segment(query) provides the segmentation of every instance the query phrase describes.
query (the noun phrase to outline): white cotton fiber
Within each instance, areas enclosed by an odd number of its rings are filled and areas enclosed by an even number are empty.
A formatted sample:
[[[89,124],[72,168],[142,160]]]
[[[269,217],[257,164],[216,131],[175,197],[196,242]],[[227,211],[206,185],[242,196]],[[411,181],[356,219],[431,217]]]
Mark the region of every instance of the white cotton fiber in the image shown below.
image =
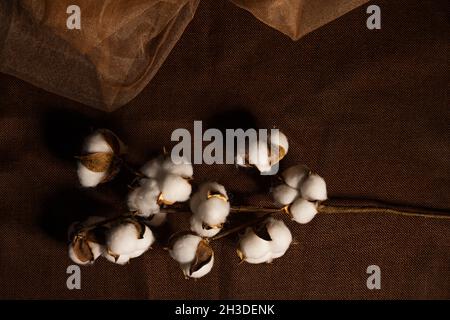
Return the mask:
[[[194,215],[190,218],[190,229],[197,234],[202,237],[209,238],[214,236],[220,232],[221,228],[204,229],[203,226],[203,222],[200,220]]]
[[[247,228],[245,234],[240,238],[239,245],[239,249],[243,255],[244,261],[249,262],[247,263],[257,264],[271,261],[271,249],[270,242],[258,237],[255,233],[251,228]]]
[[[85,139],[83,147],[83,152],[86,153],[97,153],[101,152],[108,153],[114,152],[113,151],[111,147],[107,142],[104,137],[104,136],[101,132],[97,131]]]
[[[302,198],[312,201],[322,201],[327,199],[327,192],[325,180],[317,174],[311,174],[301,185],[300,189],[301,191]]]
[[[157,178],[162,171],[163,158],[162,157],[158,157],[156,158],[151,160],[146,163],[141,169],[141,173],[150,178]]]
[[[284,255],[290,245],[292,241],[292,235],[289,229],[282,220],[278,220],[270,217],[267,221],[266,227],[269,234],[272,239],[270,242],[271,251],[271,255],[272,259],[278,258]]]
[[[100,182],[102,182],[106,175],[106,172],[96,172],[92,171],[87,168],[80,162],[78,162],[78,166],[77,173],[80,183],[83,187],[93,187],[97,186]]]
[[[292,203],[299,194],[299,191],[285,184],[281,184],[273,189],[273,195],[274,201],[278,204],[283,206]]]
[[[192,187],[188,181],[180,176],[172,174],[167,174],[159,181],[160,189],[164,200],[169,203],[179,202],[183,202],[188,200],[191,192],[192,191]]]
[[[316,204],[309,201],[305,199],[300,198],[296,200],[295,200],[293,204],[289,207],[289,211],[292,216],[293,220],[301,224],[305,224],[311,221],[317,213],[317,208]]]
[[[160,192],[157,181],[154,179],[141,179],[141,185],[129,193],[128,198],[128,206],[131,211],[137,211],[138,215],[146,217],[159,212],[160,207],[158,203],[158,199]]]
[[[175,174],[180,176],[184,178],[191,178],[193,175],[193,167],[189,160],[187,159],[183,159],[178,163],[174,163],[171,158],[166,158],[168,159],[165,159],[162,165],[163,170],[167,173]]]
[[[197,248],[202,238],[198,236],[189,234],[181,237],[175,241],[172,247],[169,252],[171,257],[175,260],[181,264],[191,263],[195,259],[196,251],[197,253]]]
[[[115,254],[122,255],[124,254],[129,255],[135,251],[150,247],[154,240],[153,234],[147,226],[146,228],[143,239],[138,239],[138,233],[137,229],[135,225],[131,223],[125,223],[116,226],[112,228],[109,232],[107,236],[107,246],[109,250]]]
[[[300,184],[308,175],[310,171],[309,168],[304,165],[296,165],[290,167],[284,171],[283,170],[282,177],[283,179],[286,184],[291,187],[299,190]]]
[[[227,217],[230,211],[230,203],[219,198],[211,198],[199,204],[196,215],[198,219],[204,222],[210,226],[216,226],[225,223]]]

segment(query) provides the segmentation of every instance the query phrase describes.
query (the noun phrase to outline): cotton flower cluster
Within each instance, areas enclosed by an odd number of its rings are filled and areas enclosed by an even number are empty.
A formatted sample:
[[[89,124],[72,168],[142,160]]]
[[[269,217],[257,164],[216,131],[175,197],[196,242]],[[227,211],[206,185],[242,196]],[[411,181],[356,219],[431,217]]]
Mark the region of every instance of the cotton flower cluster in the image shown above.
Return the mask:
[[[146,177],[139,180],[139,186],[132,191],[128,196],[128,206],[130,210],[136,212],[137,215],[145,217],[153,216],[151,221],[152,225],[158,225],[164,222],[167,213],[160,211],[160,205],[171,205],[177,202],[183,202],[188,200],[192,190],[192,187],[189,181],[193,175],[193,171],[192,164],[185,160],[176,165],[170,158],[159,157],[148,162],[141,168],[141,172]]]
[[[282,176],[284,183],[273,189],[273,196],[276,203],[283,206],[287,206],[288,210],[294,221],[303,224],[310,222],[317,213],[318,202],[323,201],[327,199],[327,193],[326,184],[323,178],[316,174],[312,173],[310,169],[303,165],[296,165],[285,170],[282,174]]]
[[[290,231],[282,220],[280,220],[269,217],[261,225],[254,227],[248,227],[245,232],[240,238],[237,253],[241,260],[253,264],[270,263],[275,259],[283,256],[289,247],[292,241],[292,236]]]
[[[275,164],[277,164],[287,154],[289,147],[288,138],[280,131],[276,131],[269,135],[269,139],[258,139],[251,141],[248,147],[248,151],[244,149],[237,151],[236,163],[240,166],[255,166],[261,173],[269,172]]]
[[[300,223],[308,223],[317,213],[318,203],[327,199],[326,185],[323,178],[312,172],[305,166],[299,165],[287,169],[281,175],[284,183],[273,189],[274,200],[281,209],[269,208],[267,216],[260,217],[250,223],[222,231],[232,210],[228,194],[224,186],[216,182],[209,181],[201,184],[191,197],[192,189],[193,168],[191,163],[185,159],[174,163],[171,158],[160,156],[146,163],[138,173],[131,169],[139,178],[136,185],[127,196],[127,204],[130,212],[114,218],[90,217],[86,221],[72,225],[69,231],[70,242],[69,255],[74,262],[84,265],[91,264],[101,256],[114,263],[122,265],[150,249],[155,240],[154,234],[149,226],[158,226],[165,222],[168,210],[183,209],[173,205],[178,202],[185,202],[189,200],[189,207],[192,214],[190,218],[190,231],[175,234],[169,239],[169,255],[178,262],[186,278],[199,278],[208,274],[212,269],[214,262],[214,252],[211,246],[212,242],[231,233],[243,230],[237,245],[237,253],[241,260],[252,264],[269,263],[285,254],[292,242],[292,234],[283,221],[269,216],[273,213],[285,211],[291,215],[292,219]],[[83,155],[78,158],[78,174],[81,184],[86,187],[92,187],[112,179],[122,165],[129,169],[122,157],[125,151],[123,143],[109,130],[102,129],[95,132],[86,139],[83,148]],[[237,160],[239,165],[256,167],[260,172],[268,172],[287,154],[289,147],[287,137],[279,131],[272,131],[268,140],[251,141],[248,150],[238,150]],[[234,213],[240,208],[233,208]]]
[[[127,263],[131,258],[135,258],[141,255],[149,249],[155,240],[151,229],[146,225],[131,217],[108,223],[109,222],[101,223],[105,219],[98,217],[90,217],[85,222],[76,224],[72,226],[70,231],[71,242],[69,246],[69,256],[75,263],[83,265],[93,264],[96,259],[101,256],[114,263],[122,265]]]
[[[193,213],[190,222],[191,230],[202,237],[212,237],[221,231],[230,211],[230,205],[227,193],[223,186],[215,182],[206,182],[201,185],[196,193],[191,197],[190,204],[190,208]]]
[[[81,185],[85,187],[94,187],[101,183],[108,181],[116,175],[119,169],[119,166],[117,162],[118,156],[124,153],[126,149],[124,145],[116,135],[110,131],[105,129],[101,129],[96,131],[85,139],[83,146],[83,155],[78,158],[78,168],[77,172]]]
[[[210,272],[214,263],[214,253],[208,242],[208,241],[197,235],[191,234],[188,234],[175,238],[169,252],[171,257],[180,264],[180,266],[186,278],[198,278],[202,277]]]

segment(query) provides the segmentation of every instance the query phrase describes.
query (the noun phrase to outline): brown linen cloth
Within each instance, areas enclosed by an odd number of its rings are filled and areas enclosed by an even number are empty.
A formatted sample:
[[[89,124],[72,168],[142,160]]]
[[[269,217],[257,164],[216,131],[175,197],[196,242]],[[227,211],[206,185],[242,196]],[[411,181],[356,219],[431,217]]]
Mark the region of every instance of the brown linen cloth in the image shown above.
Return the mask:
[[[185,281],[177,264],[159,246],[123,267],[101,260],[92,267],[82,267],[81,290],[68,291],[66,268],[71,265],[64,240],[68,222],[94,213],[109,214],[120,212],[126,190],[127,175],[118,176],[117,181],[93,190],[82,189],[78,185],[73,157],[78,151],[80,139],[92,128],[109,127],[128,143],[133,163],[141,163],[169,144],[171,131],[182,126],[192,130],[193,120],[204,120],[204,127],[249,126],[254,120],[259,127],[279,127],[289,136],[291,148],[281,167],[303,162],[325,177],[331,198],[372,199],[394,204],[440,209],[447,215],[450,208],[449,166],[447,46],[448,38],[447,1],[441,0],[375,1],[382,8],[382,30],[367,30],[365,6],[358,9],[294,42],[261,23],[256,23],[252,15],[226,1],[201,1],[195,17],[154,79],[134,101],[115,112],[108,114],[49,93],[9,76],[0,75],[0,195],[0,298],[206,299],[243,298],[276,299],[342,298],[365,299],[396,298],[450,298],[450,225],[449,221],[370,214],[318,216],[306,226],[288,222],[297,243],[271,265],[239,264],[231,238],[214,244],[217,260],[211,273],[197,281]],[[199,182],[212,179],[222,182],[232,194],[233,203],[265,204],[271,180],[232,166],[195,165],[195,179]],[[368,290],[366,268],[373,263],[381,267],[381,290]],[[187,225],[185,216],[171,216],[169,229],[175,230]]]
[[[199,0],[24,0],[12,0],[0,3],[0,47],[0,71],[18,77],[46,90],[50,91],[103,110],[111,111],[127,103],[143,90],[159,69],[188,24],[194,16]],[[253,12],[259,19],[295,39],[331,21],[369,0],[323,0],[253,1],[237,1],[238,5]],[[69,30],[66,25],[73,12],[66,13],[70,5],[77,5],[80,9],[80,30]]]

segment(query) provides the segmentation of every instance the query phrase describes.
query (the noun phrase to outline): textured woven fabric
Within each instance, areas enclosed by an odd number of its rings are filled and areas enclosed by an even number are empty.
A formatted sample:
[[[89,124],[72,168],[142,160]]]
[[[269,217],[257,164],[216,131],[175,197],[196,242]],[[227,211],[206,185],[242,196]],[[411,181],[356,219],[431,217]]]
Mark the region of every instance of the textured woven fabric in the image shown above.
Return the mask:
[[[374,214],[319,215],[306,226],[288,222],[297,243],[283,257],[268,265],[239,264],[231,238],[215,243],[216,261],[212,272],[198,281],[185,280],[176,262],[159,246],[125,266],[114,265],[103,259],[81,270],[81,290],[68,290],[66,268],[72,263],[67,256],[66,231],[70,222],[97,213],[108,215],[123,211],[129,176],[122,174],[114,182],[91,190],[82,189],[78,184],[73,156],[78,152],[82,137],[93,128],[104,127],[112,129],[129,145],[131,161],[137,165],[171,144],[170,133],[181,126],[192,130],[194,120],[204,120],[204,127],[279,127],[290,139],[290,150],[281,167],[303,162],[326,178],[330,198],[341,199],[377,200],[390,204],[431,208],[447,214],[450,208],[447,73],[448,21],[446,0],[383,0],[375,2],[382,8],[382,30],[367,30],[365,5],[313,32],[296,42],[254,19],[252,15],[227,1],[201,1],[195,17],[151,83],[132,102],[115,112],[108,114],[46,92],[9,76],[0,76],[0,298],[206,299],[245,298],[271,299],[342,298],[374,299],[389,298],[450,298],[450,221]],[[195,181],[218,180],[231,192],[233,203],[267,204],[272,179],[232,166],[195,165]],[[381,290],[368,290],[366,268],[373,263],[381,268]],[[169,226],[159,232],[160,237],[187,226],[187,215],[171,216]]]

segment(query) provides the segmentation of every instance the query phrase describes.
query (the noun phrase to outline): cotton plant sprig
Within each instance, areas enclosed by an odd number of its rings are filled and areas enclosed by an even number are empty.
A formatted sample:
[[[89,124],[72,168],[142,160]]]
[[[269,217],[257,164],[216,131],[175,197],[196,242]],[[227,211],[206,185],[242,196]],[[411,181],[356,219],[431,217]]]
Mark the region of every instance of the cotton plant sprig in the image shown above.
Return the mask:
[[[304,165],[295,165],[282,172],[280,176],[281,183],[271,190],[274,202],[274,207],[232,206],[226,188],[216,181],[203,182],[192,195],[193,166],[185,159],[175,163],[169,157],[161,156],[149,161],[138,170],[132,169],[124,159],[126,147],[115,134],[108,130],[102,128],[86,138],[81,155],[77,157],[78,163],[78,175],[81,185],[85,187],[93,187],[113,179],[122,167],[129,169],[136,175],[136,183],[127,197],[128,212],[111,218],[91,217],[81,222],[74,223],[69,229],[69,256],[76,264],[89,265],[101,256],[114,263],[122,265],[148,251],[156,240],[152,230],[166,222],[167,215],[190,212],[190,230],[178,231],[169,238],[168,253],[180,266],[182,272],[186,278],[201,278],[212,270],[214,263],[213,243],[234,233],[239,233],[236,252],[241,262],[253,264],[270,263],[274,260],[282,257],[293,243],[292,233],[284,221],[273,217],[277,214],[286,214],[295,222],[302,224],[308,223],[318,214],[351,213],[385,213],[411,217],[416,216],[449,219],[449,216],[404,211],[389,208],[371,207],[333,207],[323,203],[327,198],[327,187],[324,179]],[[267,144],[250,145],[247,153],[238,150],[237,162],[244,167],[247,160],[252,159],[254,168],[266,173],[287,154],[289,146],[287,137],[280,132],[271,136]],[[255,213],[260,215],[254,219],[233,227],[226,228],[231,213]]]

